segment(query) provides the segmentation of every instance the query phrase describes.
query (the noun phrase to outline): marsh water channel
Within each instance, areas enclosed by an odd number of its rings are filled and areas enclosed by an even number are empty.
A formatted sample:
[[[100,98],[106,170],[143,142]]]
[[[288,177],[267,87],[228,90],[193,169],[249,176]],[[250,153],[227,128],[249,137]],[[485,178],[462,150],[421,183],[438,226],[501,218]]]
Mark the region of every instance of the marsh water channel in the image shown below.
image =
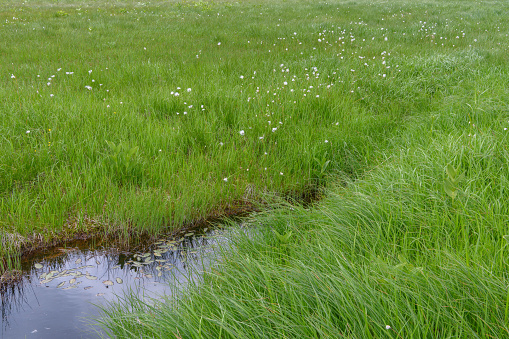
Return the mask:
[[[100,307],[114,301],[128,293],[134,293],[149,302],[172,294],[171,284],[185,284],[191,279],[195,279],[199,271],[210,264],[214,248],[228,239],[226,232],[219,227],[212,230],[203,229],[200,234],[192,232],[160,238],[154,242],[137,246],[130,250],[121,250],[105,247],[92,241],[73,242],[66,245],[39,253],[22,263],[22,277],[15,282],[0,285],[1,307],[1,321],[0,338],[98,338],[104,335],[96,320],[101,314]]]

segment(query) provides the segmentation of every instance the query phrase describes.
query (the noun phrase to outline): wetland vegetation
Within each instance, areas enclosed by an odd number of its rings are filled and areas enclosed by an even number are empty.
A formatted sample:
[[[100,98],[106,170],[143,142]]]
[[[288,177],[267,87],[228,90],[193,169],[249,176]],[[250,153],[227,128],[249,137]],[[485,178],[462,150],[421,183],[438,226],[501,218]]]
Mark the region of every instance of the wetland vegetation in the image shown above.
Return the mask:
[[[23,2],[7,1],[0,5],[0,100],[0,227],[4,265],[24,249],[86,234],[108,234],[126,238],[131,234],[157,234],[195,220],[249,208],[253,203],[270,202],[249,220],[256,231],[249,235],[232,235],[214,266],[180,291],[180,297],[149,304],[133,294],[105,308],[101,322],[109,335],[118,337],[185,338],[382,338],[509,337],[508,247],[509,243],[509,152],[509,5],[504,1],[296,1],[120,1],[36,0]],[[321,200],[305,208],[291,199],[320,190]]]

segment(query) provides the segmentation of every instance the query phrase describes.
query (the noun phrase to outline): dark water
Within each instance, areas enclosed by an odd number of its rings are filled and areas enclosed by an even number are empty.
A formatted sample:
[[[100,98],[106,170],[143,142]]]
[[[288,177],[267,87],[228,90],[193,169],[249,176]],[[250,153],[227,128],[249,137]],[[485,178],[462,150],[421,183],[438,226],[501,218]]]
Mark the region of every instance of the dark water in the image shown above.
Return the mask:
[[[98,249],[89,244],[80,244],[73,247],[59,248],[40,255],[23,264],[23,277],[21,281],[0,286],[1,306],[1,321],[0,338],[54,338],[98,338],[104,334],[96,323],[96,319],[100,316],[100,306],[123,296],[127,292],[132,292],[148,300],[161,298],[164,294],[171,295],[170,283],[184,284],[203,268],[208,266],[215,246],[226,241],[227,237],[225,231],[215,230],[201,236],[188,235],[175,238],[163,238],[135,252],[106,249]]]

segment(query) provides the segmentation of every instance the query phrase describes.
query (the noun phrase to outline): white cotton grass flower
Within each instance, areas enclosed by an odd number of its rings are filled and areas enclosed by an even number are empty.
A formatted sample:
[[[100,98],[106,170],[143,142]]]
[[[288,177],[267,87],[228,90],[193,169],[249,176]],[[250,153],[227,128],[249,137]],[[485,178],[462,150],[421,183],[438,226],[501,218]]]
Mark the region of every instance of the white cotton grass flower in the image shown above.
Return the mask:
[[[243,130],[242,130],[238,133],[242,136],[246,135],[245,134],[245,131]]]

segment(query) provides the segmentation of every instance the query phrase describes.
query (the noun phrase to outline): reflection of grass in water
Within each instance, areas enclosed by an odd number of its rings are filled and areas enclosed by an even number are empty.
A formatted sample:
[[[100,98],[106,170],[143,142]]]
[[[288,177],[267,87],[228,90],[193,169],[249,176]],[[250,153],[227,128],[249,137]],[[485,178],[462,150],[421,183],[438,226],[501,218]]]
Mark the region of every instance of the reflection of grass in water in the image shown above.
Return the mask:
[[[0,303],[1,301],[0,309],[2,324],[2,332],[7,329],[10,325],[9,317],[11,313],[18,312],[27,306],[25,300],[26,298],[25,293],[33,293],[33,288],[30,279],[22,274],[20,271],[14,271],[14,273],[6,273],[10,275],[0,282]]]

